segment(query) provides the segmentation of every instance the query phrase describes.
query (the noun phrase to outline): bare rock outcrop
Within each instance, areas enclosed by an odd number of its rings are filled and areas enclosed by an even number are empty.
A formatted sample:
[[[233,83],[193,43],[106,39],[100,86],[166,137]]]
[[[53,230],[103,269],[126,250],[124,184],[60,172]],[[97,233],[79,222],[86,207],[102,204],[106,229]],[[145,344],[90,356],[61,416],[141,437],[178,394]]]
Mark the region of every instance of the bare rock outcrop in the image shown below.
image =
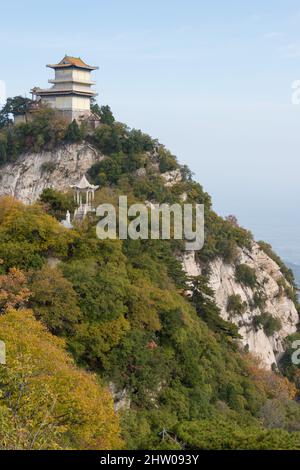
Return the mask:
[[[279,266],[254,242],[251,250],[244,248],[239,250],[238,263],[247,265],[256,271],[257,286],[255,290],[238,282],[235,275],[235,265],[225,263],[220,257],[210,263],[210,285],[214,291],[216,302],[220,309],[222,318],[236,324],[242,337],[242,345],[251,352],[260,357],[265,367],[270,368],[278,362],[284,350],[284,339],[296,331],[299,317],[294,303],[282,289],[280,279],[288,285],[281,272]],[[265,333],[264,329],[256,326],[254,322],[255,317],[262,315],[265,311],[280,321],[281,328],[270,336]],[[201,267],[195,260],[195,255],[192,251],[184,254],[183,265],[187,273],[191,276],[198,275],[201,271]],[[245,306],[244,313],[233,315],[227,311],[228,298],[233,295],[239,295]],[[258,288],[265,300],[264,307],[255,307],[254,296]]]
[[[63,191],[67,191],[70,185],[77,183],[80,178],[84,175],[93,164],[104,158],[98,151],[88,144],[75,144],[63,146],[53,151],[46,151],[39,153],[29,153],[21,155],[17,161],[2,166],[0,170],[0,195],[11,195],[26,203],[31,203],[37,200],[44,189],[49,187]]]

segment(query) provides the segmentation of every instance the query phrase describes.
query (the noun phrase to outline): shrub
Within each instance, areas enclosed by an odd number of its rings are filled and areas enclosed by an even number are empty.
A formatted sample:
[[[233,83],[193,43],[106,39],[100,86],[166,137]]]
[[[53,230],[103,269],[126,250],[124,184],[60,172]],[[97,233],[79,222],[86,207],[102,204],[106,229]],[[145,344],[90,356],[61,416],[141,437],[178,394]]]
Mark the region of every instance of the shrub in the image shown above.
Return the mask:
[[[277,284],[279,288],[278,295],[279,297],[282,296],[286,295],[289,299],[293,301],[298,308],[299,308],[298,300],[297,295],[297,290],[293,285],[289,285],[283,277],[282,277],[277,280]]]
[[[41,172],[43,173],[47,173],[47,172],[51,173],[55,170],[56,166],[55,162],[51,161],[46,161],[48,162],[44,162],[41,166]]]
[[[243,301],[242,301],[241,297],[238,293],[237,295],[233,295],[229,296],[227,304],[227,311],[232,314],[235,315],[241,315],[246,312],[247,307],[247,303]]]
[[[166,173],[165,172],[174,170],[178,168],[178,164],[176,160],[176,157],[174,156],[162,146],[160,146],[158,150],[159,160],[159,168],[162,173]]]
[[[3,127],[0,134],[2,163],[6,161],[14,161],[21,152],[39,152],[43,150],[52,150],[64,140],[68,122],[58,117],[53,109],[41,108],[42,109],[36,110],[31,121],[10,127]]]
[[[265,429],[261,426],[252,424],[246,428],[238,424],[233,420],[226,420],[222,417],[211,420],[206,420],[190,422],[184,422],[177,427],[177,435],[181,442],[185,443],[185,448],[192,449],[222,449],[227,450],[248,449],[267,450],[274,449],[300,449],[300,432],[290,433],[280,429]]]
[[[236,265],[235,277],[236,275],[236,280],[240,283],[251,288],[255,288],[257,281],[256,274],[254,269],[245,264],[241,264],[237,266]]]
[[[260,291],[255,291],[253,298],[252,305],[253,309],[258,308],[262,310],[265,306],[266,302],[266,297],[264,293]]]
[[[56,219],[61,220],[65,217],[67,211],[74,211],[75,207],[75,203],[72,194],[68,193],[63,193],[58,191],[51,188],[47,188],[43,190],[39,200],[43,203],[45,208],[48,213],[56,218]]]
[[[294,285],[295,282],[294,275],[291,269],[288,268],[281,259],[273,250],[271,245],[265,242],[261,241],[258,242],[258,243],[261,249],[279,266],[282,273],[286,279],[290,284]]]
[[[278,331],[282,328],[282,325],[280,319],[274,317],[270,314],[266,312],[265,312],[260,315],[254,317],[253,320],[253,325],[256,329],[263,328],[263,329],[267,337],[273,336],[274,333]]]
[[[237,244],[234,240],[230,239],[229,240],[225,240],[221,243],[220,244],[220,248],[222,252],[222,257],[226,264],[232,264],[236,261],[238,254],[238,248]]]
[[[66,141],[70,143],[78,143],[82,141],[82,137],[83,137],[80,129],[78,125],[76,120],[74,119],[69,125],[66,131],[65,138]]]

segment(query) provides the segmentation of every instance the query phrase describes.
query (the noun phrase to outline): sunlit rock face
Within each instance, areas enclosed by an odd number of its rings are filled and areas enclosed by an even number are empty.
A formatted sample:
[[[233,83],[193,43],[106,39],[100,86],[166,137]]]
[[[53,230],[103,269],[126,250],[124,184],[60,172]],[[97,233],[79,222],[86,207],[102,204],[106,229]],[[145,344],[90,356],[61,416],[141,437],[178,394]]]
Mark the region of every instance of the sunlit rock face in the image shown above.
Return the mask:
[[[210,285],[214,291],[216,302],[220,309],[222,318],[236,324],[239,328],[239,332],[242,337],[242,345],[251,352],[260,357],[263,365],[268,368],[277,363],[284,350],[284,338],[295,332],[299,317],[295,305],[279,287],[278,280],[283,277],[278,265],[262,251],[255,242],[250,250],[240,248],[237,263],[246,264],[255,270],[258,287],[266,299],[263,311],[259,308],[253,308],[254,290],[236,281],[235,276],[235,266],[224,262],[220,257],[210,263]],[[262,314],[264,310],[281,321],[281,329],[268,337],[262,328],[256,328],[253,323],[254,317]],[[227,310],[228,299],[232,295],[240,295],[241,299],[246,305],[245,313],[232,316]],[[187,252],[183,260],[183,265],[186,271],[190,276],[194,276],[201,272],[200,266],[195,260],[194,252]]]
[[[11,195],[26,203],[31,203],[37,200],[44,189],[50,187],[62,191],[66,191],[70,189],[70,185],[75,184],[80,176],[84,175],[93,164],[105,158],[89,144],[74,144],[72,145],[63,146],[53,151],[47,151],[39,153],[28,153],[21,156],[16,162],[7,164],[1,167],[0,172],[0,195]]]

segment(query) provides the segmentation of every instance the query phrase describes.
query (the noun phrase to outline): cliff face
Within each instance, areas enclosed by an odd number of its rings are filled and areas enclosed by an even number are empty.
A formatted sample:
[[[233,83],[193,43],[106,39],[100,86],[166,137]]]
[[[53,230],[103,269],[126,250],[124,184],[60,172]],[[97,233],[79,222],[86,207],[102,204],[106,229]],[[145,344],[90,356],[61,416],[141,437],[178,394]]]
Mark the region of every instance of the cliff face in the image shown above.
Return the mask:
[[[237,282],[235,278],[235,265],[227,264],[220,258],[215,259],[210,265],[210,284],[215,293],[216,302],[220,308],[222,317],[238,325],[242,340],[242,345],[261,357],[264,365],[269,368],[278,361],[283,350],[285,337],[295,332],[298,321],[298,314],[294,304],[282,290],[277,281],[283,278],[279,266],[260,249],[258,245],[254,243],[251,250],[240,249],[237,262],[241,264],[246,264],[255,270],[258,286],[265,298],[264,308],[253,307],[254,290]],[[69,190],[70,185],[77,183],[80,178],[95,163],[101,160],[105,157],[88,144],[73,144],[59,148],[52,152],[44,152],[37,154],[27,154],[20,157],[17,162],[7,164],[0,169],[0,195],[11,195],[27,203],[31,203],[37,200],[43,189],[51,187],[63,191]],[[266,312],[281,321],[281,329],[270,336],[266,335],[263,329],[254,326],[253,318]],[[195,261],[195,252],[186,252],[183,259],[183,265],[189,276],[196,276],[201,274],[201,265]],[[232,316],[227,311],[228,298],[233,295],[238,295],[245,304],[244,313]],[[176,171],[163,173],[166,186],[171,186],[180,180],[180,172]],[[183,194],[182,200],[186,199]]]
[[[215,299],[221,311],[221,317],[236,324],[239,328],[239,332],[242,337],[241,344],[251,352],[260,357],[264,366],[269,368],[279,360],[284,349],[284,338],[296,331],[296,326],[299,320],[298,314],[295,305],[282,290],[280,286],[280,279],[284,280],[283,276],[278,265],[254,243],[251,250],[239,249],[238,263],[247,265],[255,270],[257,281],[257,287],[265,298],[264,308],[253,308],[255,291],[251,288],[237,282],[235,276],[235,265],[227,264],[219,258],[210,263],[210,284],[215,293]],[[257,328],[253,323],[254,318],[263,314],[266,312],[281,322],[281,329],[270,336],[266,335],[263,328]],[[201,267],[195,260],[194,252],[189,252],[184,256],[183,263],[186,272],[191,276],[201,275]],[[228,298],[233,295],[238,295],[245,304],[244,314],[231,315],[227,310]]]
[[[94,163],[103,159],[103,156],[91,146],[87,144],[75,144],[64,146],[51,152],[47,151],[41,153],[23,154],[16,162],[5,165],[0,170],[0,195],[11,195],[26,203],[31,203],[38,199],[43,190],[50,187],[58,190],[65,191],[69,190],[69,186],[78,182],[80,179]]]

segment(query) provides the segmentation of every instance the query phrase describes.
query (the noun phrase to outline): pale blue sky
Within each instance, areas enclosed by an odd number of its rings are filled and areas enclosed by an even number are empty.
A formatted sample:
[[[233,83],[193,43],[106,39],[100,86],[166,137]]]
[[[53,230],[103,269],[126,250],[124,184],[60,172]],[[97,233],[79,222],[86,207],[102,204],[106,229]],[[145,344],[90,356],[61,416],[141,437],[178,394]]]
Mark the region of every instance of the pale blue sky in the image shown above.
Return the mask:
[[[146,131],[166,144],[178,157],[181,162],[189,164],[197,178],[212,195],[216,210],[222,214],[233,213],[259,237],[263,236],[274,242],[283,255],[300,262],[300,227],[298,211],[299,198],[300,106],[291,105],[291,83],[300,78],[300,2],[295,0],[253,0],[248,2],[239,0],[181,0],[123,1],[119,0],[82,2],[77,0],[51,1],[15,0],[1,4],[0,19],[1,58],[0,63],[0,79],[6,81],[8,95],[25,94],[33,85],[46,86],[52,72],[44,64],[59,61],[65,53],[82,57],[89,63],[101,67],[95,75],[100,103],[109,104],[118,119]],[[276,240],[282,231],[286,233],[283,250]],[[290,256],[285,250],[290,250],[292,244],[297,253]]]

